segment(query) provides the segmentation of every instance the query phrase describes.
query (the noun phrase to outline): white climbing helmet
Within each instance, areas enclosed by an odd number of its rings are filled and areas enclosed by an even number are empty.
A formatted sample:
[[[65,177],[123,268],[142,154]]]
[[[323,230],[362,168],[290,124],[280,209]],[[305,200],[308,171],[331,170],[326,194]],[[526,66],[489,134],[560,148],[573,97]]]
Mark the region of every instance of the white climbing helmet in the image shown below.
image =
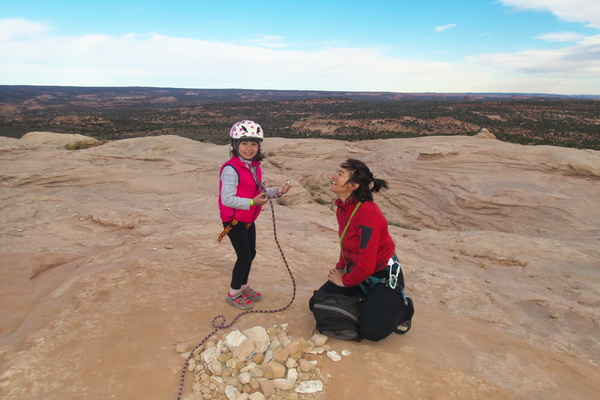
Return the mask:
[[[230,136],[232,140],[252,140],[262,142],[264,137],[263,135],[263,131],[260,125],[250,120],[244,120],[234,124],[230,131]]]

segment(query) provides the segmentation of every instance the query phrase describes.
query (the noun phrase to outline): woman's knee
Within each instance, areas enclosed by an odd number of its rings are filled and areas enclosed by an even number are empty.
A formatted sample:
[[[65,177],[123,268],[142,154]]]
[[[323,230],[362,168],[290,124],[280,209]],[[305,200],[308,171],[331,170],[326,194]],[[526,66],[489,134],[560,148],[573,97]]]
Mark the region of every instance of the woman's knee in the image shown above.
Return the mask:
[[[372,341],[379,341],[384,339],[389,336],[391,332],[384,332],[381,327],[365,326],[361,326],[359,329],[361,336],[365,339]]]

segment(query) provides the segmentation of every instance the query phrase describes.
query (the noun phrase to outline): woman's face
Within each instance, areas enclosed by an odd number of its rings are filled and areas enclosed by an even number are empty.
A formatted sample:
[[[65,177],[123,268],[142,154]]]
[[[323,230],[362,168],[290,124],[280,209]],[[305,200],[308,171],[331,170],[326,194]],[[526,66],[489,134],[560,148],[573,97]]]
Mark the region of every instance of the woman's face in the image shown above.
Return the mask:
[[[332,177],[332,184],[330,190],[345,201],[358,186],[356,183],[349,182],[351,175],[351,171],[340,166]]]
[[[238,153],[243,159],[249,160],[253,159],[257,154],[259,150],[259,143],[255,141],[240,141],[238,148]]]

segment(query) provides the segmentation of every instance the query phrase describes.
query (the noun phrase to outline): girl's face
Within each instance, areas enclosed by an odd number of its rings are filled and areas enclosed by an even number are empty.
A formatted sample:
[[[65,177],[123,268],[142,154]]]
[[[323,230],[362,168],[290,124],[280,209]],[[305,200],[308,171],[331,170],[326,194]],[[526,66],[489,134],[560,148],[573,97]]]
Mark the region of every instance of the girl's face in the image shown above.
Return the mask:
[[[238,148],[238,154],[243,158],[247,160],[251,160],[258,154],[259,148],[259,143],[255,141],[240,141]]]
[[[345,201],[358,186],[357,184],[349,181],[352,172],[344,168],[340,167],[336,171],[334,175],[332,175],[332,184],[330,190],[333,192],[344,201]]]

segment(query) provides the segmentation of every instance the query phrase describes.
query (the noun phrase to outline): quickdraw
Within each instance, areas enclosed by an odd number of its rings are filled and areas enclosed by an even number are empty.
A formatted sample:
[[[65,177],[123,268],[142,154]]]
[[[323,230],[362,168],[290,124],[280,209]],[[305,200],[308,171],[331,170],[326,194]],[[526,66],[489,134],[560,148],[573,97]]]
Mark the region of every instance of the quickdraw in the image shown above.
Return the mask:
[[[240,313],[228,324],[226,324],[226,318],[222,315],[217,315],[211,322],[214,330],[210,333],[191,351],[184,364],[180,377],[180,381],[177,400],[181,400],[184,385],[185,375],[190,361],[197,349],[198,349],[211,337],[221,329],[226,329],[230,327],[243,315],[255,313],[275,313],[283,311],[289,308],[294,302],[296,294],[296,283],[294,277],[286,259],[277,237],[276,228],[275,216],[273,202],[269,200],[271,210],[273,225],[273,230],[274,238],[293,285],[293,291],[292,296],[288,304],[281,308],[273,310],[248,310]],[[226,235],[229,230],[227,232],[220,234],[219,241]],[[222,320],[220,324],[215,323],[218,319]],[[234,225],[238,222],[234,220],[235,224],[232,221],[232,225]],[[231,225],[227,226],[231,229]]]

